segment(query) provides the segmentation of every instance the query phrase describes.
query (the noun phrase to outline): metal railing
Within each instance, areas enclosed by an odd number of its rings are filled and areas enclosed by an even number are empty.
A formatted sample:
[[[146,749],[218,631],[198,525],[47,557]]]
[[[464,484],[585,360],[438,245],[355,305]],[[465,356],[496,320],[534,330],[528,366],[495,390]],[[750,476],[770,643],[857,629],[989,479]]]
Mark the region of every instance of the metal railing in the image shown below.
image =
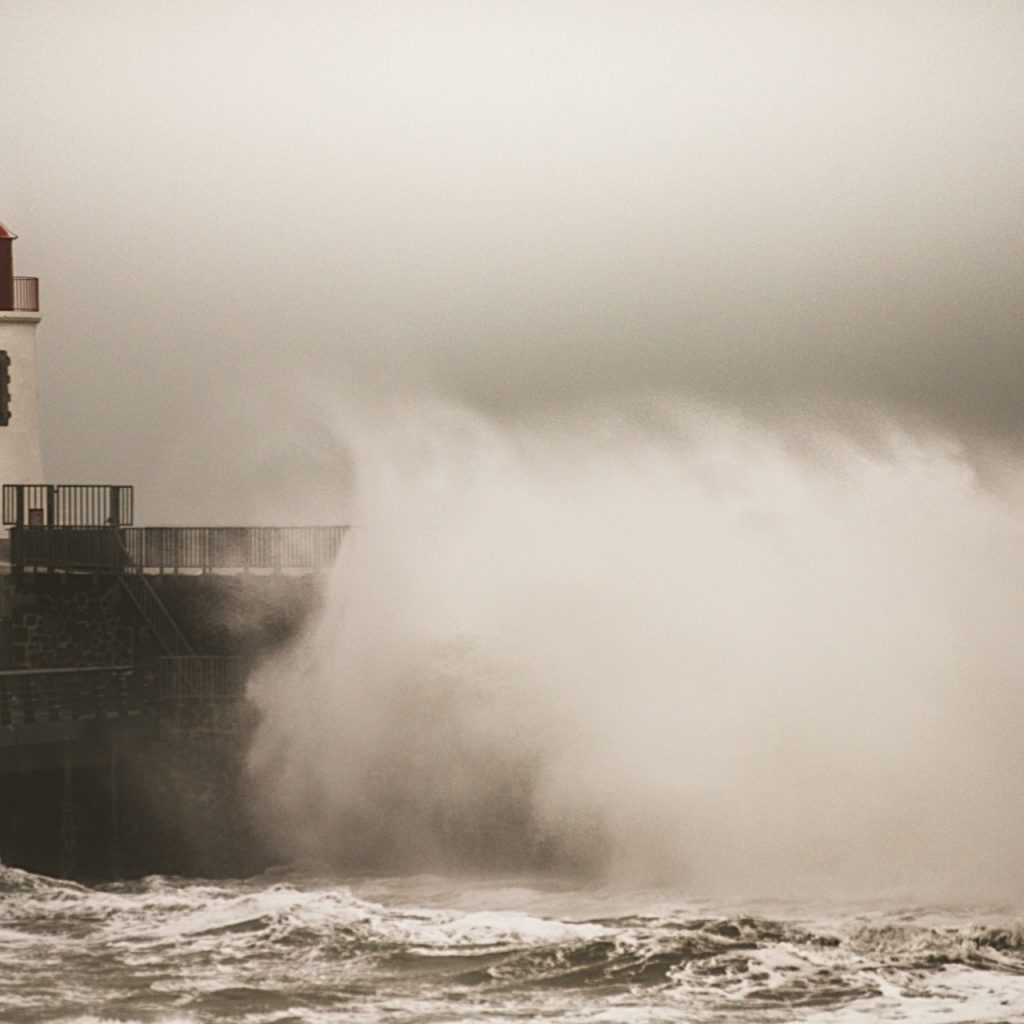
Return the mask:
[[[135,565],[164,571],[235,569],[245,570],[318,569],[329,568],[335,561],[348,528],[343,526],[324,527],[155,527],[121,530],[126,549]]]
[[[13,298],[12,311],[39,312],[39,293],[38,278],[32,277],[14,276],[13,281]]]
[[[61,669],[9,670],[0,672],[0,726],[23,725],[89,718],[98,719],[137,716],[156,709],[159,690],[157,673],[130,666],[107,666]]]
[[[0,670],[0,727],[25,726],[48,722],[132,718],[144,715],[166,715],[173,720],[183,715],[190,717],[218,708],[238,708],[245,700],[246,664],[239,658],[193,656],[161,659],[159,664],[64,668]],[[220,724],[230,726],[234,720],[227,716]]]
[[[252,709],[245,700],[246,663],[240,658],[200,656],[162,659],[160,677],[160,712],[161,730],[173,733],[238,735],[253,723]]]
[[[86,485],[3,484],[3,525],[39,527],[45,526],[80,527],[131,526],[134,512],[134,492],[132,486],[114,485]]]
[[[349,528],[344,526],[314,527],[157,527],[113,529],[88,526],[34,528],[17,526],[11,530],[11,565],[17,569],[61,571],[97,571],[121,573],[151,570],[165,572],[235,570],[325,570],[334,564]]]
[[[165,657],[160,660],[160,697],[163,702],[229,702],[241,700],[245,695],[246,665],[241,658],[226,656],[193,656],[189,657]]]

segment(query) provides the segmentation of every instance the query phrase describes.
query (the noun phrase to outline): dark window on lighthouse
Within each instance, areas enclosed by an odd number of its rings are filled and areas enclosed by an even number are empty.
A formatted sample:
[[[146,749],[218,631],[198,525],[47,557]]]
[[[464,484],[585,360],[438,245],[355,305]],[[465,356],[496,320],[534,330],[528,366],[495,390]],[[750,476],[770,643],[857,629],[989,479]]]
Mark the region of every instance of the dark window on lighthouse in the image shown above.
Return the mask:
[[[0,426],[8,425],[10,418],[10,358],[6,351],[0,351]]]

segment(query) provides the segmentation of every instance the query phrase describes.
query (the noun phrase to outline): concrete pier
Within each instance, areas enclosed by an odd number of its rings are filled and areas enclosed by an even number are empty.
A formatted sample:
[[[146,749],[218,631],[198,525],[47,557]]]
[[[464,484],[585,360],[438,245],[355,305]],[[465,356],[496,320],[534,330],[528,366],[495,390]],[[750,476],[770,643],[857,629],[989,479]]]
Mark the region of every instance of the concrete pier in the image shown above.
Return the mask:
[[[38,872],[89,881],[161,873],[210,876],[246,874],[267,864],[267,856],[249,819],[245,758],[257,716],[244,691],[252,666],[293,640],[319,602],[326,568],[338,550],[320,535],[314,566],[243,567],[225,553],[223,567],[207,542],[200,556],[205,566],[166,564],[189,548],[167,533],[148,548],[162,553],[164,565],[153,567],[122,556],[116,564],[84,564],[82,551],[125,550],[117,527],[26,527],[12,529],[11,561],[0,568],[0,807],[0,862]],[[258,543],[280,561],[284,548],[263,536]],[[220,547],[239,555],[244,536],[236,530],[233,547]],[[246,553],[249,563],[261,560],[258,550]],[[59,561],[71,551],[77,560]]]

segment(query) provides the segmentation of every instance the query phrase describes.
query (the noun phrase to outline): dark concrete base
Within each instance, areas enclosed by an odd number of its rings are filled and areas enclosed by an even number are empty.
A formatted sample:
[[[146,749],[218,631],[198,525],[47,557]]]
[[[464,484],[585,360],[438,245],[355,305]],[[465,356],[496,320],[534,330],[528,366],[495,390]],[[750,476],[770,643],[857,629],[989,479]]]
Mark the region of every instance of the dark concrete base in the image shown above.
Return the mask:
[[[0,862],[44,874],[90,882],[159,874],[217,877],[248,875],[268,866],[267,854],[256,838],[248,818],[242,760],[238,739],[213,737],[156,739],[120,734],[115,743],[84,745],[35,744],[18,749],[25,760],[17,770],[0,771]]]

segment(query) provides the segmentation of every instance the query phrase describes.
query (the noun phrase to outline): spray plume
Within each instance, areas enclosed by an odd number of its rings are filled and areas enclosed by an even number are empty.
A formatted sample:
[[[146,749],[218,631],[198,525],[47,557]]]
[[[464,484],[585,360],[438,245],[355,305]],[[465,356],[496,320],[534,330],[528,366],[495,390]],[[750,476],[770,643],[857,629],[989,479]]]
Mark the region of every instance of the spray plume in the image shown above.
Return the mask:
[[[952,447],[893,431],[875,448],[822,432],[800,452],[782,435],[708,409],[667,403],[640,417],[608,409],[523,425],[502,425],[452,405],[418,403],[345,427],[357,475],[357,537],[336,567],[322,612],[300,645],[262,670],[252,689],[265,714],[252,759],[280,849],[349,866],[417,868],[583,864],[637,877],[678,879],[696,890],[754,894],[813,886],[1009,893],[1024,844],[1024,776],[1016,725],[1024,711],[1022,622],[1024,541],[1017,476],[998,494],[984,487]]]

